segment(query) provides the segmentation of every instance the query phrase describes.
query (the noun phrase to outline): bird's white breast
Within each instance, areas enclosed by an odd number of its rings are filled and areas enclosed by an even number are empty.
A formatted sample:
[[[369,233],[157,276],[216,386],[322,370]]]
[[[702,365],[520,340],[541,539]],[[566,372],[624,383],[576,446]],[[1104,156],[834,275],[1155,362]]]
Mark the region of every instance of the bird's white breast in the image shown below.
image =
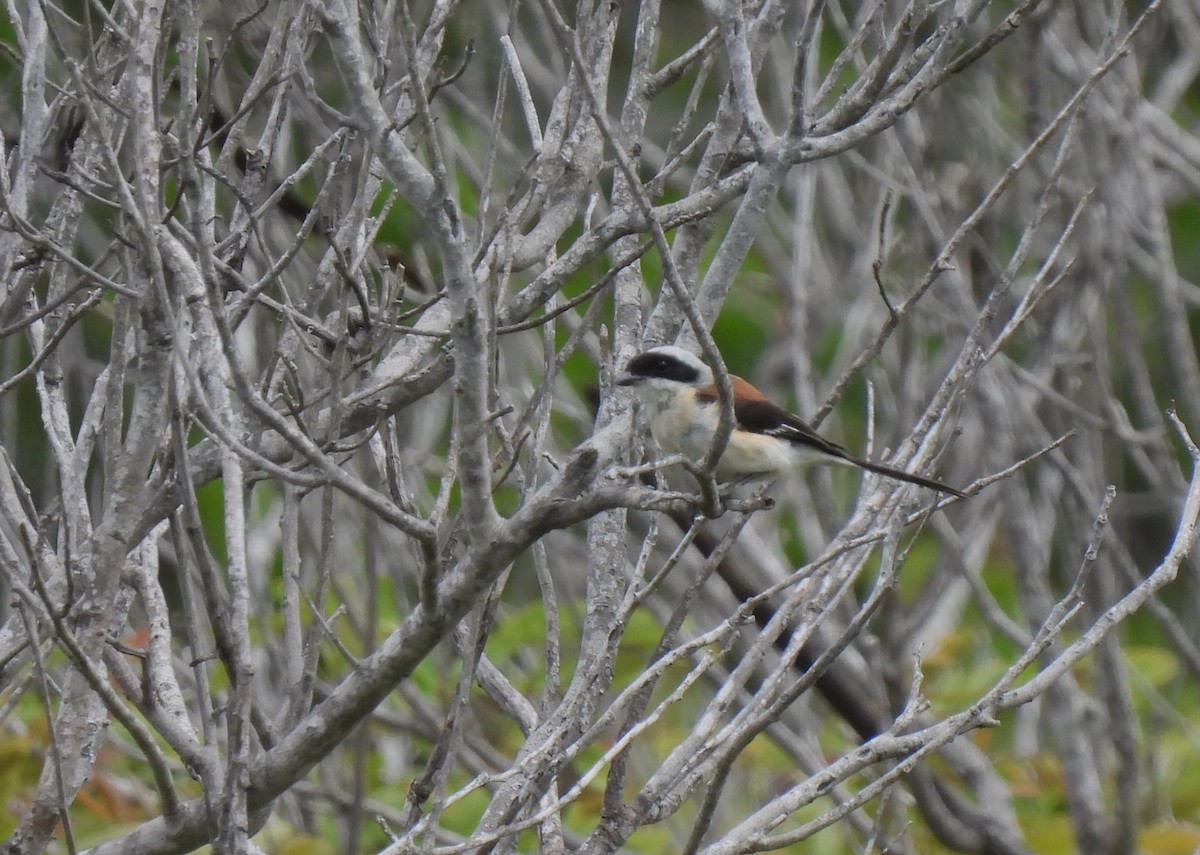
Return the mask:
[[[650,403],[650,428],[655,440],[664,451],[681,454],[696,460],[703,458],[707,453],[717,426],[718,410],[713,405],[699,405],[694,394],[685,393],[680,395],[676,402],[660,399]]]

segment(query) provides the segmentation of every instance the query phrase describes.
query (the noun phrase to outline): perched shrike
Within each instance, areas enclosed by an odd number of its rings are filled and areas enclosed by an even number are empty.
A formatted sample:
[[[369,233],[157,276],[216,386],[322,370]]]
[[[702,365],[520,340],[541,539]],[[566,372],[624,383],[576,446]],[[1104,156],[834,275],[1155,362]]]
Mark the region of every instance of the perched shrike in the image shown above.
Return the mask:
[[[844,448],[821,437],[803,420],[767,399],[760,391],[742,378],[731,375],[735,426],[714,473],[719,482],[771,479],[807,463],[834,463],[854,466],[894,479],[905,481],[963,498],[965,494],[939,481],[851,456]],[[632,358],[616,381],[618,385],[635,387],[648,410],[651,432],[663,451],[678,453],[699,462],[708,453],[719,422],[720,410],[713,372],[697,355],[676,346],[663,346],[650,349]]]

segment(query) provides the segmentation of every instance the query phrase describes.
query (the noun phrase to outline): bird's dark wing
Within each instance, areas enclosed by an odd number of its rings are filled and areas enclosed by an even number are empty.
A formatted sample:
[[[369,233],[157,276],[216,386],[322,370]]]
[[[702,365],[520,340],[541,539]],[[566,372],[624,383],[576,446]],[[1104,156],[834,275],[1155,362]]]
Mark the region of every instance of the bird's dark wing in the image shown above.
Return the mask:
[[[821,436],[799,417],[770,401],[748,382],[733,375],[731,379],[735,396],[734,415],[737,427],[749,432],[783,439],[803,448],[838,458],[851,459],[845,449]],[[715,387],[707,387],[698,392],[698,400],[702,403],[714,403],[719,399]]]

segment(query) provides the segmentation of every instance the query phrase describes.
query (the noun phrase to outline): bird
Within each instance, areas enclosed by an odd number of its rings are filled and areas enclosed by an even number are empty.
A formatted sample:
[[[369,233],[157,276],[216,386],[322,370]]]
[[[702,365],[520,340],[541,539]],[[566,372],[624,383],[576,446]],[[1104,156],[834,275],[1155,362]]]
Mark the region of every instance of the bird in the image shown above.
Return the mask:
[[[963,499],[967,494],[935,479],[852,456],[845,448],[822,437],[799,417],[776,404],[746,380],[730,374],[733,396],[734,427],[713,474],[720,483],[770,480],[808,463],[829,463],[853,466],[896,480],[912,483]],[[708,454],[720,417],[719,397],[712,369],[698,355],[675,345],[653,347],[632,357],[616,378],[616,385],[633,388],[648,411],[651,434],[662,450],[699,461]]]

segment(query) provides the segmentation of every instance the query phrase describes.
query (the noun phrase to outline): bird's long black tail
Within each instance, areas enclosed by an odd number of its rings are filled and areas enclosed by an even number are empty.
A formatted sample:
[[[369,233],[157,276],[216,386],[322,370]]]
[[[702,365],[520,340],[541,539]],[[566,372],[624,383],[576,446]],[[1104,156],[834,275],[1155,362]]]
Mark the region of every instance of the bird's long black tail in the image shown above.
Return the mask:
[[[881,464],[854,458],[846,457],[850,462],[859,467],[883,476],[915,484],[961,498],[966,498],[968,495],[940,481]]]

